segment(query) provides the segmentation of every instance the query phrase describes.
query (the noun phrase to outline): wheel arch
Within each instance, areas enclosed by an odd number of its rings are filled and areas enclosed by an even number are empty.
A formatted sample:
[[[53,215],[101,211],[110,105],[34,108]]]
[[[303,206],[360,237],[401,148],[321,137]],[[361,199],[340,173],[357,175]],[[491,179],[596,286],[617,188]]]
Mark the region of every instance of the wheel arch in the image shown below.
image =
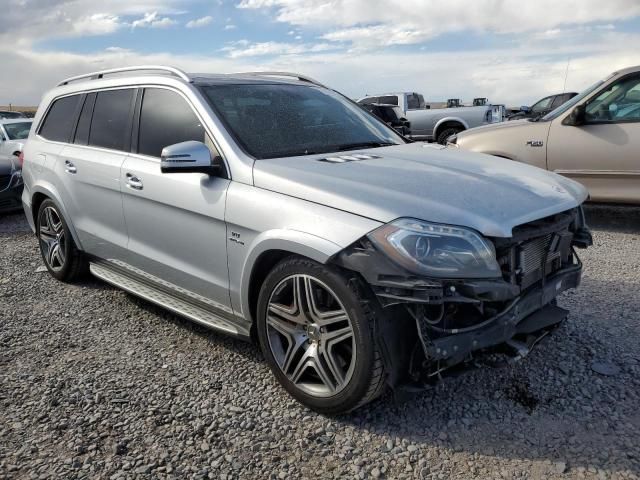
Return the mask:
[[[65,219],[68,228],[78,249],[82,251],[82,247],[72,221],[68,214],[66,209],[55,187],[48,185],[40,185],[32,187],[31,204],[30,208],[33,225],[37,227],[37,213],[42,202],[47,199],[51,200],[57,205]]]
[[[436,124],[433,131],[433,136],[436,140],[442,128],[448,128],[461,127],[461,130],[466,130],[469,128],[468,123],[461,118],[457,117],[445,117],[439,120]]]
[[[252,324],[252,332],[255,324],[257,304],[260,289],[265,279],[274,266],[282,260],[290,256],[298,256],[303,257],[325,265],[331,257],[343,249],[341,246],[323,238],[311,234],[289,230],[277,230],[260,234],[253,243],[244,265],[240,285],[240,305],[244,318]]]

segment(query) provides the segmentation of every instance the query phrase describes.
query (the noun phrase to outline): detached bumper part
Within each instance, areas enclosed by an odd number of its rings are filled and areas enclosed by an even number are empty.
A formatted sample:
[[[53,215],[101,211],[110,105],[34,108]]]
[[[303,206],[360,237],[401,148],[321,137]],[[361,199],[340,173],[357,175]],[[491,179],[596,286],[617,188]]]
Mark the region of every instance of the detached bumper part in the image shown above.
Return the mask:
[[[446,364],[453,365],[465,360],[471,352],[504,343],[519,334],[530,334],[556,325],[567,317],[568,311],[551,304],[552,300],[563,291],[579,286],[581,275],[581,265],[578,265],[568,271],[560,272],[548,280],[544,288],[538,287],[521,297],[507,309],[488,321],[486,326],[464,333],[453,334],[423,342],[426,356],[434,360],[446,360]],[[426,326],[417,321],[421,338],[428,337]]]

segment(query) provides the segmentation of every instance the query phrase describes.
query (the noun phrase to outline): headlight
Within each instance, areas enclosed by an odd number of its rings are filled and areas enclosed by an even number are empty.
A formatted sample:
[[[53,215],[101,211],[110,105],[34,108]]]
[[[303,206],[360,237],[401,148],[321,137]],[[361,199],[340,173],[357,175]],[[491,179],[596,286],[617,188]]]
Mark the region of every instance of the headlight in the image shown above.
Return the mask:
[[[488,278],[501,276],[501,271],[496,259],[495,248],[491,243],[472,230],[461,227],[431,223],[409,218],[403,218],[378,228],[369,234],[369,238],[396,263],[417,274],[442,278]]]

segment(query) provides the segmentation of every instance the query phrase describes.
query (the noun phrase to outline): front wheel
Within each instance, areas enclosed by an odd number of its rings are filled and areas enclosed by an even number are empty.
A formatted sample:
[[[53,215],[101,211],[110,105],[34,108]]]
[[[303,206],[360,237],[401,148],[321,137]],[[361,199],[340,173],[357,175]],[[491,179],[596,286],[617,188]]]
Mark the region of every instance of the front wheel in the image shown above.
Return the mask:
[[[279,381],[292,396],[308,407],[321,413],[332,414],[346,413],[376,398],[384,389],[384,371],[380,354],[373,336],[375,313],[367,296],[357,279],[337,270],[300,257],[289,257],[277,265],[268,276],[263,285],[258,299],[257,329],[261,348],[270,367]]]
[[[57,205],[51,199],[45,199],[40,206],[37,214],[36,231],[43,260],[49,272],[57,279],[63,281],[74,281],[88,270],[88,263],[76,246],[71,235],[66,222]]]

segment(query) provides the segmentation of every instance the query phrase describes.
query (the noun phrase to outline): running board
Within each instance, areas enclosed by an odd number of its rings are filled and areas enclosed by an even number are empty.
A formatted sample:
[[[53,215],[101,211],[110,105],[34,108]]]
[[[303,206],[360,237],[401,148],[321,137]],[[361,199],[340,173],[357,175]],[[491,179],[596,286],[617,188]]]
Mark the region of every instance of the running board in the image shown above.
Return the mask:
[[[176,314],[212,329],[218,330],[227,334],[245,339],[250,337],[249,331],[236,325],[218,314],[160,290],[144,282],[138,280],[109,267],[102,263],[90,263],[90,270],[93,275],[100,279],[125,291],[164,308]]]

